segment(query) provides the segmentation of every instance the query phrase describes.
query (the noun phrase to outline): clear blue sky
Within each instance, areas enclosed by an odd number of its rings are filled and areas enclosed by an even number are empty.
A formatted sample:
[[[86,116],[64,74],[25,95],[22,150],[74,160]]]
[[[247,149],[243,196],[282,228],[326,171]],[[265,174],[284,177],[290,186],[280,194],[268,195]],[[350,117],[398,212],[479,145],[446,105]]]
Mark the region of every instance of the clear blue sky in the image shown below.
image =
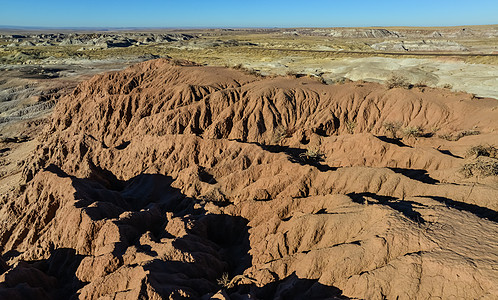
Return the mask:
[[[268,0],[229,1],[221,0],[191,1],[187,0],[175,1],[119,0],[47,0],[0,0],[0,25],[63,27],[324,27],[347,26],[434,26],[498,24],[498,0],[415,0],[411,1],[340,0],[299,0],[274,1]]]

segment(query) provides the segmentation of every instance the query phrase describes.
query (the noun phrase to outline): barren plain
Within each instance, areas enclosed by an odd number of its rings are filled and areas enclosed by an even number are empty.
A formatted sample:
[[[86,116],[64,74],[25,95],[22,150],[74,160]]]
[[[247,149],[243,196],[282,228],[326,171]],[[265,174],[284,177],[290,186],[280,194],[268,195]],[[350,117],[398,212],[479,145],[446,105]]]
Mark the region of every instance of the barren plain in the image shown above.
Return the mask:
[[[36,31],[2,30],[0,41],[0,299],[497,299],[498,288],[498,26],[429,28],[336,28],[79,31]]]

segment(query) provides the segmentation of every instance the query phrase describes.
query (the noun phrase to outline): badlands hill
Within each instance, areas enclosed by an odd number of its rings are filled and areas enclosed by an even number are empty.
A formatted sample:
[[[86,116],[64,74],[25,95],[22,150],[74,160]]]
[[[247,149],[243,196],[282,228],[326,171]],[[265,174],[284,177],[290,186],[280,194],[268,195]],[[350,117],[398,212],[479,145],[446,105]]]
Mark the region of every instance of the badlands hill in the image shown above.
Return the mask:
[[[59,100],[52,117],[39,140],[39,146],[23,167],[24,185],[1,199],[0,220],[0,299],[310,299],[494,299],[498,293],[498,179],[497,152],[491,145],[498,144],[498,100],[426,87],[391,88],[375,83],[354,82],[329,86],[307,77],[257,77],[237,70],[158,60],[142,63],[119,72],[100,74],[79,85],[72,93]],[[473,155],[466,150],[479,144],[484,146]]]

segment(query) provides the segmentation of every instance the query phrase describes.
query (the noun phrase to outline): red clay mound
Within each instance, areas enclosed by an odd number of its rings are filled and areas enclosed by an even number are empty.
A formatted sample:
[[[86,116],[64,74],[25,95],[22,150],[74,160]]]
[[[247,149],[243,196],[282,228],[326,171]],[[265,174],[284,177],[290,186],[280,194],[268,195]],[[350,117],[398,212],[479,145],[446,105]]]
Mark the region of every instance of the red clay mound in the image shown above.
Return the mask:
[[[370,82],[327,86],[308,78],[260,78],[230,69],[191,65],[175,66],[165,59],[141,63],[121,72],[99,75],[78,86],[74,92],[60,101],[33,157],[24,167],[25,184],[2,202],[0,236],[3,258],[0,262],[0,298],[55,299],[74,297],[80,299],[249,299],[413,299],[442,298],[493,299],[498,292],[498,180],[498,160],[491,145],[498,142],[498,100],[478,99],[467,94],[427,88],[391,89]],[[467,153],[467,149],[482,143],[489,152]]]

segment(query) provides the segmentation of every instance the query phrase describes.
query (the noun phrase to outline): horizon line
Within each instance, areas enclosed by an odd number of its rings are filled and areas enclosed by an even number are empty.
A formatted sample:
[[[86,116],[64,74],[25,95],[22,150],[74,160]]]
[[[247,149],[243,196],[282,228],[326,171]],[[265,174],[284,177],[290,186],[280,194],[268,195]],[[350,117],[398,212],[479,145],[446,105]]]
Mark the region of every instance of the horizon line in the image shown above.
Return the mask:
[[[297,29],[320,28],[395,28],[399,27],[416,28],[435,28],[444,27],[448,28],[455,27],[468,27],[491,26],[498,26],[498,24],[476,24],[470,25],[466,24],[458,25],[439,25],[435,26],[419,25],[391,25],[385,26],[381,25],[359,26],[299,26],[295,27],[289,26],[231,26],[173,26],[31,26],[9,25],[0,25],[0,29],[15,29],[20,30],[24,29],[39,30],[126,30],[131,29],[135,30],[142,29],[151,29],[155,30],[162,29],[176,30],[181,29],[186,29],[190,30],[195,29]]]

